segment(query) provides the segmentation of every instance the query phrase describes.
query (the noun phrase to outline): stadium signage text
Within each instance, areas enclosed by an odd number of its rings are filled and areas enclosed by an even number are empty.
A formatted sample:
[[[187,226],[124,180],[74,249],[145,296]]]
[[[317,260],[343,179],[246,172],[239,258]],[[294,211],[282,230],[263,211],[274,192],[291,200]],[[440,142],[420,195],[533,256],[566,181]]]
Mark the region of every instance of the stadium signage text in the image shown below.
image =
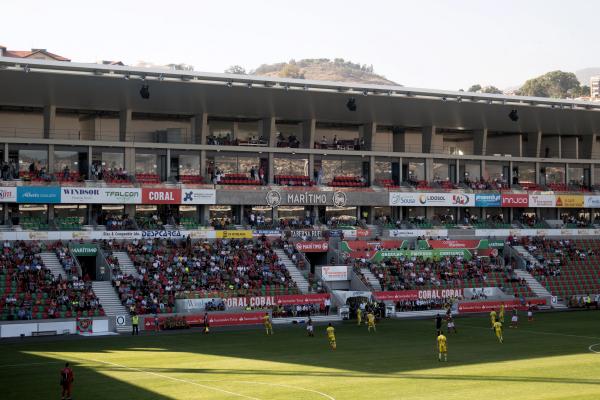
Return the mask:
[[[389,291],[372,292],[375,299],[379,301],[404,301],[429,300],[455,298],[462,298],[464,295],[464,290],[459,288],[455,289],[449,288],[451,289],[441,289],[419,290]]]
[[[297,242],[295,245],[297,250],[301,252],[328,252],[328,241],[314,241],[312,242],[308,241],[302,242]]]

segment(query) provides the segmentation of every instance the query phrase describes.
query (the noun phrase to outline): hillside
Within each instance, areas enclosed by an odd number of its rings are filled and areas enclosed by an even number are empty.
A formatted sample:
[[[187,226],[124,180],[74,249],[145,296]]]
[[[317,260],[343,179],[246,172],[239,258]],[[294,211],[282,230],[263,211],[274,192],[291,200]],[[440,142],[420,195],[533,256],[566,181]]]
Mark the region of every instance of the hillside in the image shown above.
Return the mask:
[[[305,59],[296,61],[292,60],[286,63],[264,64],[249,73],[253,75],[302,79],[347,82],[387,85],[399,85],[382,76],[375,73],[372,66],[362,65],[341,59],[337,58],[333,60],[327,59]]]
[[[575,74],[577,78],[582,85],[590,85],[590,78],[593,76],[599,76],[600,74],[600,67],[595,67],[591,68],[587,68],[576,71]]]

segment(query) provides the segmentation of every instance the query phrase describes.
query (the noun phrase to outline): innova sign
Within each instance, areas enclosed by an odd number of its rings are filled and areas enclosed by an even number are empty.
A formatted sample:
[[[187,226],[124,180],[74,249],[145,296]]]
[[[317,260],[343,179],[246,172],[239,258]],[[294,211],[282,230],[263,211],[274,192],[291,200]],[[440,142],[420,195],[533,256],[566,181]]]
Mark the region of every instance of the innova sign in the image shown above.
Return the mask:
[[[529,194],[501,194],[502,207],[515,208],[525,208],[529,206]]]

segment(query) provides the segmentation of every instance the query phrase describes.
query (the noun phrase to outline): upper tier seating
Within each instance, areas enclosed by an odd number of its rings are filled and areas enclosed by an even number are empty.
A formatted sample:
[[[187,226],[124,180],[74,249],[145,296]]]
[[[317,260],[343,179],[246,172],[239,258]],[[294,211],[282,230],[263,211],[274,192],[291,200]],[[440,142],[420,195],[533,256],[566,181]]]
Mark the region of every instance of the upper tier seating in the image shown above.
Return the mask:
[[[354,176],[335,176],[332,182],[331,182],[330,186],[335,187],[367,187],[367,182],[362,177]]]
[[[308,176],[296,175],[275,175],[274,180],[275,184],[279,185],[288,186],[313,186],[314,182]]]
[[[137,173],[135,176],[137,182],[143,184],[157,184],[161,183],[159,175],[155,174]]]
[[[218,184],[223,185],[261,185],[260,180],[252,180],[248,174],[240,173],[236,173],[234,174],[225,174],[218,182]]]
[[[198,175],[180,175],[179,178],[179,182],[183,184],[200,184],[204,183],[204,180],[202,176]]]

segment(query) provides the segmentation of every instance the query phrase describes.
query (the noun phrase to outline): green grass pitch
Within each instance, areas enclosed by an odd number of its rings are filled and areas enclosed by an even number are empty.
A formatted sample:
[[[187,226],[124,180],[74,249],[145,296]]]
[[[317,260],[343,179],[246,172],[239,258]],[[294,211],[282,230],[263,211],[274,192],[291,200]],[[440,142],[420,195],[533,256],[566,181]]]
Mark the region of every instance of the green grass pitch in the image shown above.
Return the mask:
[[[456,318],[458,334],[448,334],[449,361],[438,363],[433,320],[386,320],[377,325],[377,333],[368,333],[366,327],[349,322],[336,326],[338,351],[329,350],[324,326],[317,326],[314,339],[307,337],[304,326],[275,327],[275,335],[267,337],[262,330],[232,331],[215,331],[208,335],[187,331],[173,334],[54,340],[42,339],[12,343],[0,343],[0,385],[3,399],[59,399],[59,370],[66,359],[73,364],[75,374],[74,399],[130,400],[153,399],[297,399],[301,400],[458,399],[600,399],[600,312],[538,313],[534,322],[529,324],[522,316],[519,329],[504,329],[504,344],[499,344],[489,326],[489,318]]]

